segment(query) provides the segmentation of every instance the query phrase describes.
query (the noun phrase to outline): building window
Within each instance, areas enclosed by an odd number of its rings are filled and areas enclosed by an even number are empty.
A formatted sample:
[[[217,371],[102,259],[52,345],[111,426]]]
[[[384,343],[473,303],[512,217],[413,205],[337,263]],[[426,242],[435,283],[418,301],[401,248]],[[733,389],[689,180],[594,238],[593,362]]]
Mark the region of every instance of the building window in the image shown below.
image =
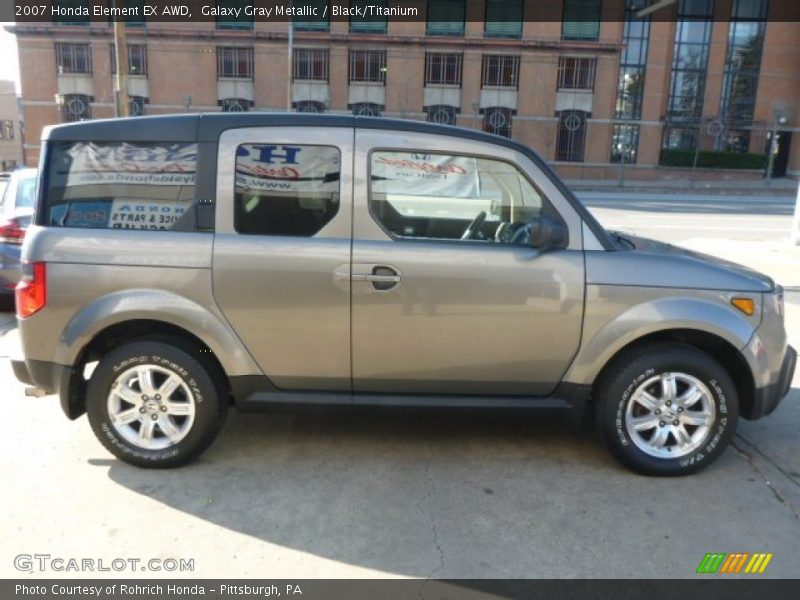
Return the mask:
[[[219,9],[239,9],[239,16],[221,16],[216,18],[216,29],[225,30],[252,30],[254,26],[254,21],[253,16],[247,16],[245,9],[253,6],[253,0],[217,0],[216,4]]]
[[[227,98],[219,101],[218,103],[221,108],[222,112],[248,112],[253,105],[253,102],[245,99],[237,98]]]
[[[569,89],[590,90],[594,90],[594,85],[596,65],[596,59],[592,58],[584,58],[560,57],[558,71],[558,89]]]
[[[366,50],[351,50],[349,57],[349,82],[372,82],[385,84],[386,68],[386,51]]]
[[[294,50],[293,75],[293,80],[300,80],[328,81],[329,77],[329,51],[326,49],[318,49],[298,48]]]
[[[81,94],[69,94],[64,96],[62,108],[62,120],[65,122],[76,122],[91,119],[91,103],[94,99],[90,96]]]
[[[760,73],[760,68],[765,35],[768,0],[734,0],[729,31],[720,113],[725,120],[735,126],[750,126],[752,123]],[[720,150],[747,152],[749,148],[750,135],[748,130],[733,130],[720,137]]]
[[[562,40],[598,40],[599,36],[601,16],[602,0],[564,0],[562,28]]]
[[[146,115],[146,106],[148,102],[148,98],[141,96],[130,96],[129,101],[129,116],[142,116]]]
[[[384,106],[378,104],[366,102],[361,102],[350,105],[350,107],[354,115],[359,116],[376,117],[380,117]]]
[[[670,88],[667,104],[667,127],[665,133],[665,146],[670,149],[694,149],[697,138],[697,130],[702,113],[713,18],[714,0],[680,0],[672,65]]]
[[[147,75],[148,70],[147,53],[147,49],[146,45],[127,45],[128,62],[127,73],[130,75]],[[110,47],[111,57],[111,70],[112,74],[116,74],[116,47],[112,43]]]
[[[457,114],[459,110],[457,107],[445,105],[433,105],[426,108],[427,120],[429,122],[446,125],[456,125]]]
[[[523,0],[486,0],[485,21],[485,27],[484,32],[486,37],[520,38],[522,35]]]
[[[640,9],[647,5],[648,0],[626,0],[626,6],[623,36],[624,48],[622,52],[615,109],[615,119],[641,119],[644,92],[645,72],[649,45],[650,16],[640,19],[635,15]]]
[[[55,47],[56,51],[57,70],[58,74],[92,74],[92,63],[91,48],[90,44],[84,43],[56,43]]]
[[[513,110],[505,107],[492,107],[481,110],[484,114],[483,125],[483,131],[505,137],[511,138]]]
[[[460,86],[462,79],[462,54],[426,53],[425,84],[457,85]]]
[[[138,8],[137,12],[138,16],[129,18],[125,21],[127,27],[143,28],[146,27],[146,18],[144,15],[144,8],[147,4],[149,0],[125,0],[125,8]]]
[[[365,12],[363,16],[351,16],[349,28],[351,33],[385,34],[387,31],[387,17]],[[375,6],[383,8],[387,8],[387,0],[351,0],[350,7],[355,8],[364,9],[369,6]]]
[[[571,111],[562,111],[559,116],[559,120],[558,135],[556,153],[556,160],[561,161],[582,162],[584,158],[587,113],[580,111]]]
[[[91,0],[52,0],[52,22],[56,25],[71,25],[88,26],[90,22],[90,16],[83,16],[92,14],[92,4]]]
[[[310,18],[305,16],[293,18],[293,29],[296,31],[307,31],[326,32],[330,30],[330,12],[328,0],[304,0],[291,3],[298,9],[307,9],[313,12]]]
[[[427,14],[426,35],[463,36],[465,29],[465,0],[428,0],[427,7]]]
[[[325,106],[324,102],[308,100],[306,101],[300,101],[293,103],[293,107],[297,112],[304,113],[325,113]]]
[[[519,56],[501,55],[484,55],[482,62],[482,87],[505,87],[518,88],[519,61]]]
[[[228,78],[253,79],[253,47],[217,47],[217,78]]]
[[[639,125],[615,124],[612,131],[612,138],[610,159],[612,163],[623,163],[635,164],[637,160],[639,137]]]

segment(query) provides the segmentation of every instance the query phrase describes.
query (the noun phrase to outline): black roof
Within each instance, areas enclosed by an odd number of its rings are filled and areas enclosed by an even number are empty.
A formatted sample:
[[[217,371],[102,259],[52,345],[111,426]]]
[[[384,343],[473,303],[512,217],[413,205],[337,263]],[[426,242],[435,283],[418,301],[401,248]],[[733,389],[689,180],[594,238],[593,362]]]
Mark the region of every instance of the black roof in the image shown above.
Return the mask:
[[[79,141],[84,140],[96,141],[163,142],[217,142],[221,133],[227,129],[253,127],[284,126],[328,127],[356,127],[439,134],[486,141],[511,146],[522,146],[509,139],[466,128],[418,121],[377,117],[307,113],[285,113],[248,111],[235,113],[200,113],[91,120],[52,126],[44,131],[43,140]]]
[[[520,152],[528,157],[546,174],[578,212],[608,250],[614,247],[606,232],[540,156],[529,147],[507,138],[467,128],[418,121],[361,116],[305,113],[249,112],[236,113],[204,113],[150,116],[85,121],[54,126],[45,129],[41,139],[55,141],[77,141],[176,142],[198,142],[217,143],[222,132],[229,129],[253,127],[284,126],[329,127],[355,127],[446,135],[504,146]]]

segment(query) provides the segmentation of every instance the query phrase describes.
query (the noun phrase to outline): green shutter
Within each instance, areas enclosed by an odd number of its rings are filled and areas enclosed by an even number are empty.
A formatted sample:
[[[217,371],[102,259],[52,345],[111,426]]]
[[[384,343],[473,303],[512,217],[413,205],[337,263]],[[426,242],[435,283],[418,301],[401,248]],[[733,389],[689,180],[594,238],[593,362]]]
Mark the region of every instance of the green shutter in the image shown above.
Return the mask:
[[[464,36],[465,9],[465,4],[464,0],[429,0],[428,4],[427,23],[427,35],[435,35]]]
[[[386,33],[387,29],[387,19],[386,17],[373,14],[372,16],[359,17],[355,16],[351,17],[350,22],[350,31],[356,33]],[[351,8],[373,5],[383,7],[387,7],[387,0],[351,0]]]
[[[294,8],[311,7],[309,8],[317,7],[317,17],[310,17],[314,20],[303,20],[305,17],[294,18],[293,28],[297,31],[329,31],[330,27],[330,20],[329,22],[330,11],[325,10],[329,3],[328,0],[306,0],[303,2],[293,2]]]
[[[487,0],[486,9],[485,34],[488,37],[500,37],[519,38],[522,34],[522,24],[523,0]]]
[[[562,38],[574,40],[597,40],[599,36],[602,0],[565,0],[562,31]]]

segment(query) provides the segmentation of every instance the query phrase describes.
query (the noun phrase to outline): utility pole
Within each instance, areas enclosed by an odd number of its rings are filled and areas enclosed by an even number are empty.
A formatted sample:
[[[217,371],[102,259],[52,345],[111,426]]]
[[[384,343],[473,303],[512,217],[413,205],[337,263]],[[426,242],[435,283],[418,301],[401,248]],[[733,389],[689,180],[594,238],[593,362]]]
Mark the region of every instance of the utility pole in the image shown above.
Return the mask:
[[[115,87],[116,111],[116,116],[121,117],[128,117],[130,114],[130,110],[127,82],[127,77],[128,61],[127,62],[126,23],[123,17],[117,17],[114,22],[114,39],[116,59],[116,83]],[[123,8],[124,4],[124,0],[114,0],[114,7]]]
[[[288,33],[287,56],[287,111],[291,112],[292,108],[292,93],[293,71],[293,58],[294,40],[293,21],[290,17],[288,21]]]

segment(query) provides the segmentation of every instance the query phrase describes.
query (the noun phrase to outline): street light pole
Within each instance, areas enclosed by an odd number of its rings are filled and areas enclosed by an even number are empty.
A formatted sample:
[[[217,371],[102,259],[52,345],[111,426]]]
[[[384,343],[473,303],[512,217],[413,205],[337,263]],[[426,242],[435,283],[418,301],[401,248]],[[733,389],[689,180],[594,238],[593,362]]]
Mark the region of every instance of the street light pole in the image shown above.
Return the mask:
[[[292,111],[292,93],[293,71],[293,53],[294,43],[293,20],[289,18],[288,23],[288,33],[287,56],[287,111]]]
[[[128,117],[130,113],[130,109],[127,83],[127,61],[126,24],[124,20],[117,18],[114,22],[114,32],[116,79],[115,91],[116,101],[116,116],[121,117]],[[123,8],[124,4],[124,0],[114,0],[114,7]]]

